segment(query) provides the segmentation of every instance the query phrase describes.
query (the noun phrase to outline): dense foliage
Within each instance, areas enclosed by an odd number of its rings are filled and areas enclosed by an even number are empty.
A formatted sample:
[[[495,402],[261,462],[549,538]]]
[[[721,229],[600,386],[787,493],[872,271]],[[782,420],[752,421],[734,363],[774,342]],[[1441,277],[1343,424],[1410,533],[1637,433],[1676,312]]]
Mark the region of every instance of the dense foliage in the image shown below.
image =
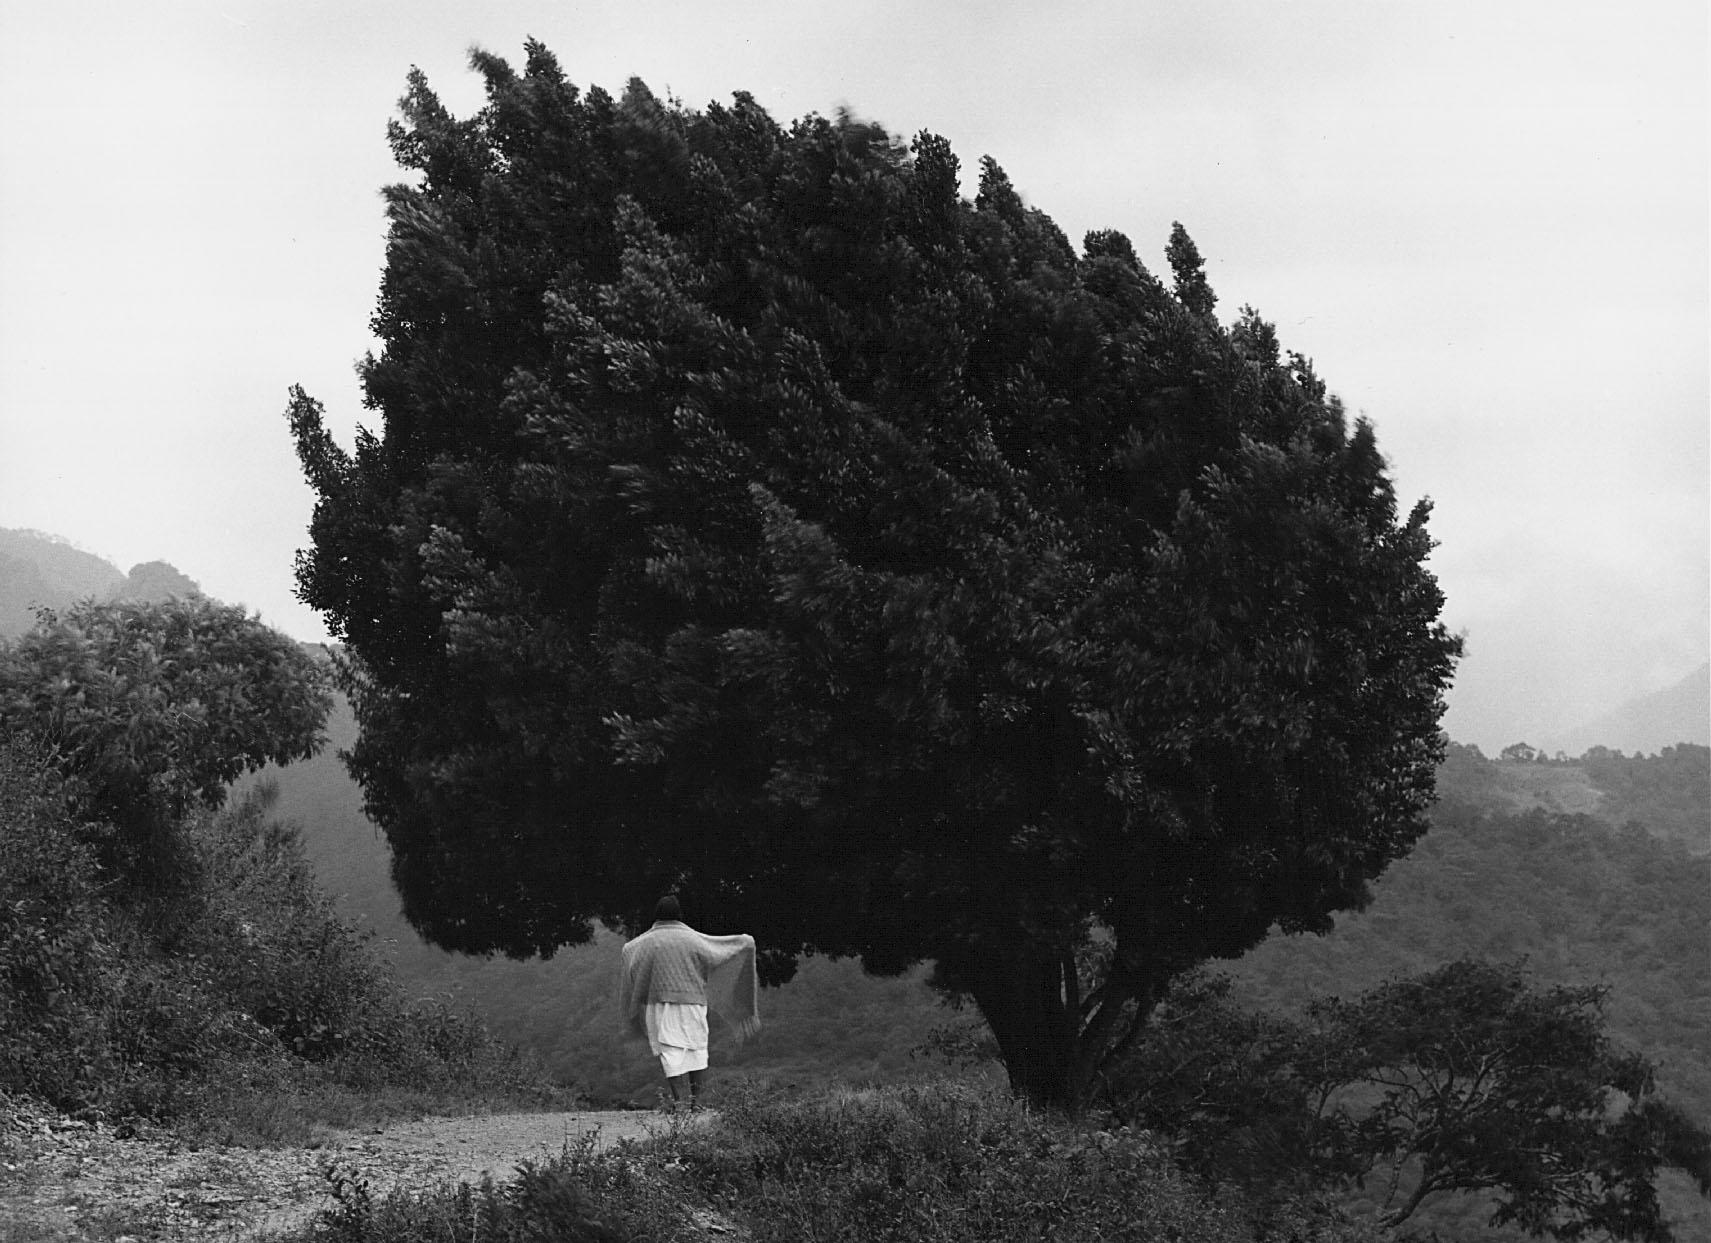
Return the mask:
[[[100,840],[105,862],[120,882],[170,883],[179,865],[174,830],[194,808],[219,806],[229,782],[246,771],[309,756],[317,750],[330,700],[326,670],[293,642],[238,609],[195,596],[154,603],[80,603],[60,613],[44,610],[33,630],[0,648],[0,722],[13,735],[28,735],[58,771],[84,822],[112,827]]]
[[[847,116],[779,126],[745,94],[700,112],[662,103],[635,80],[620,99],[570,86],[545,48],[531,44],[525,72],[477,52],[489,103],[461,122],[414,76],[391,141],[414,183],[389,189],[389,252],[363,385],[385,428],[344,452],[300,391],[289,418],[318,506],[298,582],[352,652],[349,683],[362,734],[351,756],[412,923],[446,948],[526,955],[588,940],[593,919],[628,926],[672,885],[710,927],[753,931],[776,979],[813,948],[893,972],[931,956],[944,984],[978,1001],[1018,1088],[1073,1108],[1102,1057],[1141,1022],[1173,974],[1209,956],[1239,954],[1272,927],[1321,928],[1424,830],[1445,687],[1459,643],[1441,627],[1423,504],[1402,516],[1369,426],[1350,423],[1319,377],[1251,310],[1224,329],[1191,239],[1173,231],[1167,288],[1117,232],[1090,233],[1080,255],[988,158],[974,203],[960,199],[957,157],[927,132],[908,145]]]
[[[1514,1224],[1532,1235],[1660,1240],[1672,1238],[1658,1199],[1657,1174],[1663,1167],[1683,1170],[1711,1194],[1711,1136],[1657,1091],[1651,1061],[1612,1042],[1605,1031],[1602,989],[1539,985],[1517,967],[1464,959],[1415,976],[1390,980],[1351,1000],[1321,998],[1298,1020],[1244,1011],[1227,1000],[1227,982],[1201,981],[1173,992],[1159,1021],[1105,1085],[1114,1109],[1173,1137],[1183,1162],[1205,1178],[1276,1189],[1343,1184],[1372,1188],[1384,1227],[1398,1226],[1434,1197],[1491,1192],[1490,1225]]]
[[[397,1088],[442,1097],[543,1093],[542,1077],[491,1038],[480,1024],[437,1003],[409,1003],[365,938],[333,911],[302,857],[295,831],[271,818],[265,790],[224,811],[195,813],[178,826],[180,878],[168,900],[117,901],[74,801],[67,799],[54,770],[17,746],[0,755],[0,1089],[28,1094],[71,1112],[225,1120],[253,1131],[271,1113],[274,1125],[291,1125],[294,1098],[334,1086],[358,1092]]]

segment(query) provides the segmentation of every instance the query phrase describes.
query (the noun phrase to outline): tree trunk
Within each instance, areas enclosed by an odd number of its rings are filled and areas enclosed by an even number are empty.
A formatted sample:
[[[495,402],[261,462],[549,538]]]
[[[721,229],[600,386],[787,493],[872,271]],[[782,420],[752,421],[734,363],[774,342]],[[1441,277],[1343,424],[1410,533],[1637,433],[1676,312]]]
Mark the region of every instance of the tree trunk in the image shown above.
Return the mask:
[[[1077,1116],[1087,1107],[1107,1053],[1129,1043],[1162,989],[1157,983],[1113,966],[1110,973],[1087,998],[1083,999],[1073,952],[1054,958],[1036,956],[983,965],[979,973],[960,972],[962,985],[976,1003],[995,1038],[1014,1093],[1039,1106]],[[1126,1003],[1139,998],[1142,1010],[1125,1014]]]
[[[1013,1092],[1039,1106],[1076,1116],[1084,1106],[1088,1077],[1083,1074],[1079,1040],[1081,1024],[1072,975],[1066,989],[1064,963],[1048,959],[1016,959],[986,972],[968,989],[997,1040]]]

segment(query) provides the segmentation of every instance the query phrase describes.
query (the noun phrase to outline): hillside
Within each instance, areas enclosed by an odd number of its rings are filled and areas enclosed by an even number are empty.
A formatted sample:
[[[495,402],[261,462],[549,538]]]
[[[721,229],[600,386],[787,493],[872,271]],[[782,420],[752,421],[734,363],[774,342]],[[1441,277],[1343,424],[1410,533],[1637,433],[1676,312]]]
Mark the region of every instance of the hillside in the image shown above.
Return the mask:
[[[59,608],[85,597],[103,598],[123,581],[124,575],[111,563],[55,537],[38,532],[19,529],[0,529],[0,637],[17,637],[34,625],[33,609],[39,607]]]
[[[0,639],[19,637],[33,626],[36,608],[62,609],[82,599],[154,601],[199,593],[199,585],[165,561],[140,562],[126,574],[106,560],[49,534],[23,529],[0,529]]]
[[[1613,828],[1635,823],[1654,836],[1676,840],[1692,854],[1711,854],[1711,748],[1684,742],[1647,755],[1629,755],[1596,745],[1574,760],[1487,759],[1475,747],[1453,744],[1437,777],[1440,801],[1470,805],[1496,812],[1518,813],[1534,811],[1591,816]]]
[[[1597,745],[1630,753],[1652,753],[1681,742],[1711,746],[1711,663],[1707,663],[1669,687],[1631,700],[1571,730],[1549,745],[1553,753],[1557,748],[1575,756]]]

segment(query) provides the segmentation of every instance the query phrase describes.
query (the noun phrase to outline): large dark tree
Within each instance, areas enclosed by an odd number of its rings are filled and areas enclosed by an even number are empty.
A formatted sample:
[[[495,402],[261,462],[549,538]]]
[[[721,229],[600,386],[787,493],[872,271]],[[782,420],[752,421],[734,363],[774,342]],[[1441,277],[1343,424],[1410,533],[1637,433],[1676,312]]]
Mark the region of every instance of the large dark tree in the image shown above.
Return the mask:
[[[1225,330],[1186,232],[1172,234],[1175,293],[1147,272],[1122,234],[1090,233],[1082,254],[985,159],[974,203],[959,197],[958,163],[945,140],[924,132],[908,145],[848,116],[778,125],[745,93],[695,113],[630,83],[621,99],[569,86],[547,50],[531,43],[525,72],[477,52],[489,102],[474,118],[454,120],[415,73],[391,141],[412,182],[388,190],[391,235],[364,389],[384,428],[344,452],[300,390],[288,412],[303,466],[319,497],[299,589],[345,642],[361,737],[349,760],[390,843],[407,917],[448,949],[528,955],[587,940],[593,919],[629,926],[664,886],[680,886],[701,923],[754,932],[775,980],[805,951],[857,956],[878,972],[936,959],[941,981],[979,1003],[1019,1090],[1074,1108],[1098,1066],[1187,965],[1250,948],[1272,927],[1321,930],[1422,833],[1456,642],[1441,626],[1423,503],[1402,517],[1372,436],[1251,310]]]

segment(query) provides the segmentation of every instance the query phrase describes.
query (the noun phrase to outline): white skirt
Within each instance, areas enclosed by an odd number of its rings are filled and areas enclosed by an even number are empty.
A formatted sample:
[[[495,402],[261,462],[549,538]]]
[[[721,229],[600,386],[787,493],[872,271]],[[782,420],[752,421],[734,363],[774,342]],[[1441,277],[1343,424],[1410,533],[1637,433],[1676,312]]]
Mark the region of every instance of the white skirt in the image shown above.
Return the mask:
[[[659,1059],[666,1078],[674,1078],[689,1072],[706,1069],[708,1062],[708,1029],[707,1006],[696,1004],[667,1002],[646,1004],[644,1012],[644,1022],[651,1050]]]

